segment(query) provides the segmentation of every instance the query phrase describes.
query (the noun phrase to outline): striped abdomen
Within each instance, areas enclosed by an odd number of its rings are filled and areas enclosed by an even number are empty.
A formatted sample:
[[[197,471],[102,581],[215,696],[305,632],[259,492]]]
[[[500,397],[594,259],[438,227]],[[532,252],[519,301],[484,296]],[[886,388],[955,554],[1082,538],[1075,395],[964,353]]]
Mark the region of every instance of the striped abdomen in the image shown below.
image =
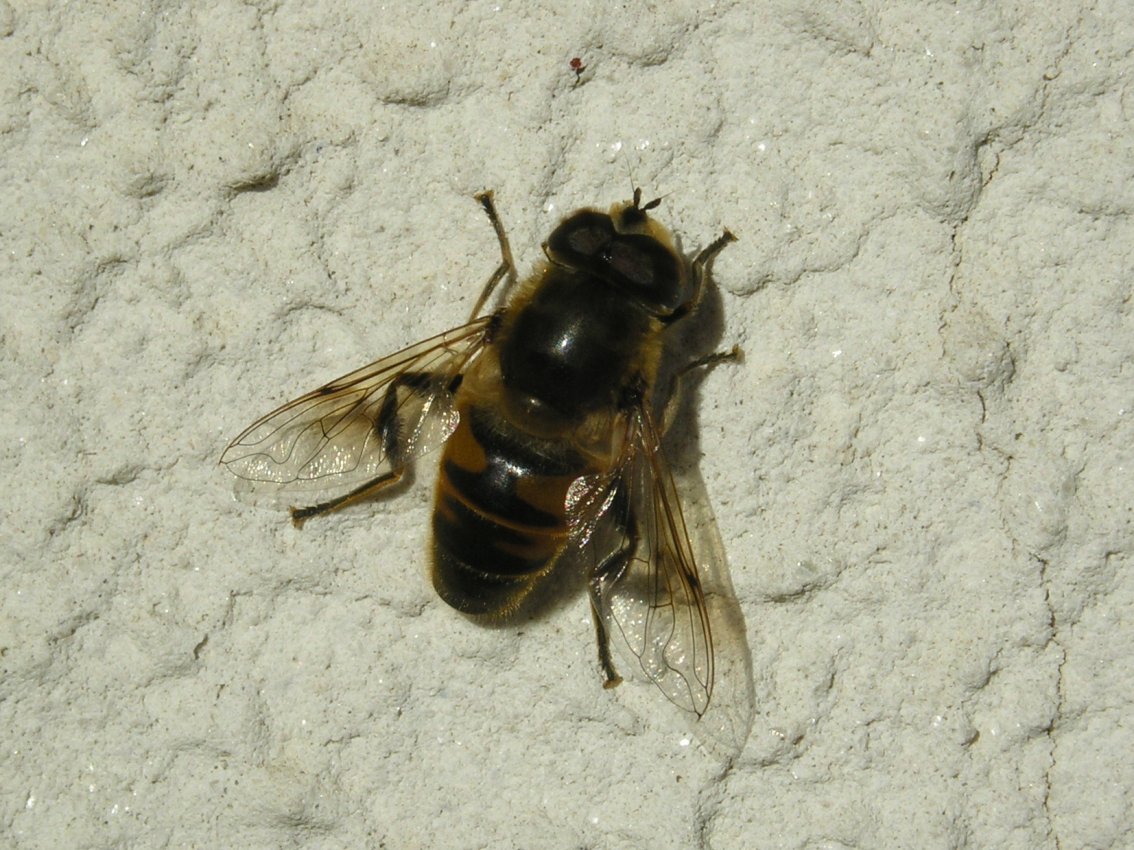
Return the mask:
[[[459,406],[461,421],[446,445],[438,478],[433,519],[433,582],[438,593],[450,606],[469,614],[503,616],[513,612],[540,577],[548,570],[568,539],[564,503],[569,486],[586,471],[584,461],[568,445],[530,438],[488,407],[466,401]]]

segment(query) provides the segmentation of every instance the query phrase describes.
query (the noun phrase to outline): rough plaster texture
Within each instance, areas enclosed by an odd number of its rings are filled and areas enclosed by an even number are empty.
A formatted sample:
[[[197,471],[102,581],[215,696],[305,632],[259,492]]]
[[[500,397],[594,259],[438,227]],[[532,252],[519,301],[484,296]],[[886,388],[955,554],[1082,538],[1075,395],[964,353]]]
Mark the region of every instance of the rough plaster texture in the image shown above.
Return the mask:
[[[217,3],[0,3],[0,388],[0,668],[0,844],[6,847],[771,848],[1129,848],[1134,770],[1131,547],[1134,200],[1134,18],[1125,2],[660,3],[645,12],[604,4],[445,4]],[[434,597],[424,571],[429,474],[396,501],[357,507],[297,532],[279,514],[235,504],[216,459],[229,438],[277,402],[462,319],[496,260],[496,245],[470,194],[493,186],[522,268],[537,260],[539,241],[569,208],[624,199],[633,180],[666,198],[658,214],[693,248],[729,226],[742,238],[716,264],[725,342],[744,345],[747,363],[707,375],[695,397],[698,467],[716,512],[750,642],[756,698],[751,738],[732,761],[704,752],[653,691],[600,689],[585,601],[570,598],[531,623],[485,631],[456,616]]]

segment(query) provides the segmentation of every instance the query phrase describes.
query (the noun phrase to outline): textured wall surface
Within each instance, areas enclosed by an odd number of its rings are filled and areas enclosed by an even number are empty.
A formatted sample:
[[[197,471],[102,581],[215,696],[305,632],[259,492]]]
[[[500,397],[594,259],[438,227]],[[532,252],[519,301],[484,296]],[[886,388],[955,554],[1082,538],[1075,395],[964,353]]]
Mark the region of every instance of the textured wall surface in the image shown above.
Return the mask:
[[[5,847],[770,848],[1107,848],[1129,846],[1132,807],[1134,387],[1131,270],[1134,265],[1134,21],[1126,3],[668,2],[641,13],[602,4],[442,2],[401,12],[368,3],[0,3],[0,476],[0,841]],[[697,729],[647,686],[601,689],[586,599],[574,593],[531,621],[484,630],[438,601],[425,574],[431,463],[399,498],[355,506],[295,531],[281,513],[235,503],[218,455],[243,426],[286,399],[418,339],[463,322],[499,252],[472,193],[492,187],[522,271],[540,259],[539,242],[569,209],[624,200],[634,184],[665,198],[657,213],[691,252],[729,227],[740,237],[715,263],[712,344],[745,348],[744,365],[718,367],[698,382],[674,449],[711,499],[743,618],[752,671],[751,733],[737,754],[702,748]]]

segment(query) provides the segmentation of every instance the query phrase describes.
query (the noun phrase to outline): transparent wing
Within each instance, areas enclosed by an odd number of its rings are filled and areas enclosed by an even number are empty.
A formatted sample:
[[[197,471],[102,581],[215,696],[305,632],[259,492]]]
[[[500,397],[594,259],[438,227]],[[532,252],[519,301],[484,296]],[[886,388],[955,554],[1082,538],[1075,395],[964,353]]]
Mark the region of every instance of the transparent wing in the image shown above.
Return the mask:
[[[252,424],[229,445],[219,460],[238,480],[236,495],[248,501],[284,504],[298,495],[317,500],[334,498],[392,471],[409,459],[436,447],[450,436],[458,421],[450,388],[484,346],[492,317],[488,316],[412,346],[337,379],[286,404]]]
[[[659,436],[645,404],[627,420],[627,433],[618,465],[611,475],[580,479],[570,496],[569,516],[581,544],[607,552],[625,553],[619,569],[595,575],[595,599],[608,634],[621,636],[644,674],[673,704],[700,717],[708,709],[714,682],[713,643],[709,615],[673,479],[660,447]]]

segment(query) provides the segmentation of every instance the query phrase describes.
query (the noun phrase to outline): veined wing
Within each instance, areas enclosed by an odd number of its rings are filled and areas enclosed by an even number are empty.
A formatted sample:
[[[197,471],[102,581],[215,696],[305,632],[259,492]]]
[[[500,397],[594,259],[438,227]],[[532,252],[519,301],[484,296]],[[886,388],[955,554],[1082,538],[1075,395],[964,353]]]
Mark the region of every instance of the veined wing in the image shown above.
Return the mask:
[[[600,585],[595,596],[608,635],[620,635],[645,675],[673,704],[700,717],[708,709],[714,682],[713,643],[708,610],[673,478],[663,455],[658,434],[645,403],[626,420],[627,433],[619,463],[611,474],[578,481],[569,496],[568,513],[579,545],[594,547],[595,551],[626,553],[626,561],[620,570],[594,578]]]
[[[226,448],[219,461],[238,478],[237,495],[247,501],[289,504],[298,496],[312,500],[333,499],[400,467],[407,460],[437,447],[452,434],[458,419],[451,394],[459,378],[486,343],[493,316],[486,316],[410,347],[343,376],[278,408],[249,426]]]

